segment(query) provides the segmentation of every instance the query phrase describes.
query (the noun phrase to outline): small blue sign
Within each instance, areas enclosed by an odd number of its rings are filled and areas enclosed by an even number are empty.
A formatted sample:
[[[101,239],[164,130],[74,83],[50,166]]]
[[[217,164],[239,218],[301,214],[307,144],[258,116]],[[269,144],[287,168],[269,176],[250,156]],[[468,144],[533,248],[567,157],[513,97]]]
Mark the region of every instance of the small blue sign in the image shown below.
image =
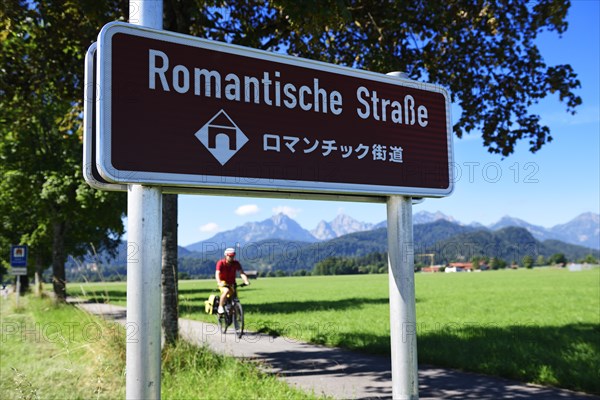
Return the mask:
[[[28,249],[26,245],[12,245],[10,255],[10,265],[13,267],[27,267],[27,257]]]

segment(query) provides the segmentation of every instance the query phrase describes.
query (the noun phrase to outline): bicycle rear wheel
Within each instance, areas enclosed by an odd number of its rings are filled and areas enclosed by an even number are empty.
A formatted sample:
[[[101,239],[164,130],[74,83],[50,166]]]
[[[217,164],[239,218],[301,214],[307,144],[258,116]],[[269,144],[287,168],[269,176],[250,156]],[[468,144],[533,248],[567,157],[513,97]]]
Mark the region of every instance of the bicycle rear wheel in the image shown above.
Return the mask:
[[[233,322],[235,331],[238,338],[241,338],[243,334],[244,330],[244,316],[242,307],[241,303],[237,302],[236,301],[234,305]]]

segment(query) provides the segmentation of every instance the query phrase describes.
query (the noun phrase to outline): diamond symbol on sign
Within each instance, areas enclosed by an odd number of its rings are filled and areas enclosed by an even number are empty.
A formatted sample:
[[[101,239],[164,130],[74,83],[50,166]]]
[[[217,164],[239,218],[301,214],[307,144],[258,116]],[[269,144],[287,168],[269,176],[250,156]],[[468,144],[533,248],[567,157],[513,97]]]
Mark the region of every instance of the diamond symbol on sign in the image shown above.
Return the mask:
[[[248,138],[227,114],[224,110],[221,110],[194,134],[196,137],[215,158],[219,162],[224,165],[248,142]]]

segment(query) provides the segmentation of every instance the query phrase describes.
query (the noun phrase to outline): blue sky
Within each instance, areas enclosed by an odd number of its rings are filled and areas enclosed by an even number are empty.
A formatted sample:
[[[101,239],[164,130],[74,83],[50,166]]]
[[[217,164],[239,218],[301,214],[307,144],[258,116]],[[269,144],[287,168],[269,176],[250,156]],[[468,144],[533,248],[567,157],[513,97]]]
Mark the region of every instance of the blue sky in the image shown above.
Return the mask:
[[[578,76],[582,86],[577,92],[584,100],[576,115],[568,114],[556,95],[550,95],[531,110],[542,116],[542,122],[550,127],[554,140],[532,155],[527,149],[527,143],[519,144],[514,154],[503,160],[500,156],[488,154],[476,132],[462,139],[454,139],[454,156],[457,167],[455,189],[451,196],[439,199],[427,199],[421,204],[413,206],[413,212],[426,211],[433,212],[440,211],[464,223],[477,222],[490,225],[507,215],[546,227],[564,223],[585,212],[600,213],[600,2],[595,0],[574,0],[568,16],[569,28],[561,38],[555,33],[542,33],[537,42],[547,65],[571,64]],[[250,221],[264,220],[279,212],[287,213],[307,229],[313,229],[320,220],[330,221],[342,212],[360,221],[376,223],[386,219],[386,208],[384,204],[273,199],[179,195],[179,244],[183,246],[206,239],[221,231],[228,230]],[[453,107],[453,121],[458,111]]]

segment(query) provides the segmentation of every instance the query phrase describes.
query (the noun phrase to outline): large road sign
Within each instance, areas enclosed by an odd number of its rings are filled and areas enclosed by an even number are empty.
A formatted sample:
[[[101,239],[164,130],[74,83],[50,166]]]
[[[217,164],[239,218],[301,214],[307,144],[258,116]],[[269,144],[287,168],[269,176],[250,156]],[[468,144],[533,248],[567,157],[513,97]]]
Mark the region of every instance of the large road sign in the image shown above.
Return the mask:
[[[99,175],[107,182],[118,184],[134,183],[178,187],[184,192],[190,188],[212,190],[249,190],[253,192],[323,195],[374,196],[402,195],[441,197],[451,194],[452,140],[448,93],[441,87],[369,72],[231,45],[123,23],[109,23],[99,34],[97,80],[100,92],[97,108],[97,157]]]

